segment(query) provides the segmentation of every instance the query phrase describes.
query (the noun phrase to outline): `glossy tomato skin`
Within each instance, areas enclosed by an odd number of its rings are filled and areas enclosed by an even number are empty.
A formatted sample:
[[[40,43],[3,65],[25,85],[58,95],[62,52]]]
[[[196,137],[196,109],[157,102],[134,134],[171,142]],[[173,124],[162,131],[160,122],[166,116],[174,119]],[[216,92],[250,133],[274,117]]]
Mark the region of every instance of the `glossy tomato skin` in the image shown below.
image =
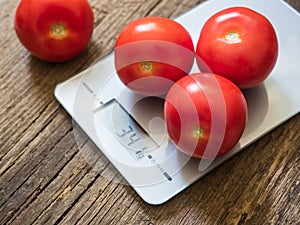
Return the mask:
[[[254,87],[262,83],[269,75],[273,69],[276,63],[278,55],[278,42],[275,30],[270,21],[263,15],[248,8],[242,7],[232,7],[223,10],[215,14],[207,20],[202,29],[199,38],[196,49],[197,59],[198,66],[202,72],[212,72],[224,76],[232,81],[241,88],[249,88]]]
[[[167,18],[159,17],[144,17],[131,22],[120,32],[115,44],[115,62],[117,73],[122,82],[135,92],[146,95],[158,95],[165,94],[171,85],[183,76],[189,73],[194,61],[195,54],[192,39],[187,30],[181,25],[175,21]]]
[[[182,78],[173,85],[166,96],[164,108],[164,114],[167,131],[171,140],[177,147],[182,152],[190,156],[198,158],[212,158],[224,154],[230,150],[236,145],[243,133],[246,126],[248,110],[246,101],[242,92],[233,82],[221,76],[209,73],[196,73]],[[210,149],[207,148],[210,137],[212,145]],[[214,131],[211,129],[214,125]]]
[[[26,49],[38,58],[47,61],[56,62],[60,62],[68,60],[76,56],[84,50],[89,43],[92,36],[93,30],[94,15],[91,6],[87,0],[20,0],[15,12],[14,26],[17,36]]]

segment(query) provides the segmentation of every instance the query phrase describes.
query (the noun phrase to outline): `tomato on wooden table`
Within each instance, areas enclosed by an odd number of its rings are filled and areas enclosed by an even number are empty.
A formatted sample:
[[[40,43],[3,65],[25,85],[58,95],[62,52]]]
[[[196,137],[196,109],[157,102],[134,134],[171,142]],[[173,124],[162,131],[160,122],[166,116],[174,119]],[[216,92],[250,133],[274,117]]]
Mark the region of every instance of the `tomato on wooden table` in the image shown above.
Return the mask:
[[[193,64],[195,56],[193,43],[190,35],[186,29],[179,23],[171,19],[160,17],[144,17],[131,22],[120,32],[115,44],[115,64],[118,76],[123,83],[134,92],[145,95],[158,95],[165,94],[173,83],[182,77],[188,74]]]
[[[278,55],[278,43],[276,33],[271,23],[266,17],[259,13],[248,8],[242,7],[231,7],[218,12],[208,19],[205,23],[200,33],[199,39],[196,48],[197,61],[199,68],[202,72],[212,72],[224,76],[232,81],[241,88],[250,88],[259,85],[268,77],[276,63]]]
[[[27,50],[37,57],[43,60],[55,62],[59,62],[68,60],[76,56],[84,50],[89,43],[92,36],[93,30],[94,15],[88,0],[20,0],[15,13],[14,27],[18,38]]]
[[[196,73],[184,77],[177,81],[171,88],[166,96],[164,108],[164,114],[167,131],[171,140],[180,151],[190,156],[198,158],[213,158],[217,156],[222,155],[229,151],[236,145],[243,133],[246,126],[248,110],[246,101],[242,92],[233,82],[222,76],[210,73]]]

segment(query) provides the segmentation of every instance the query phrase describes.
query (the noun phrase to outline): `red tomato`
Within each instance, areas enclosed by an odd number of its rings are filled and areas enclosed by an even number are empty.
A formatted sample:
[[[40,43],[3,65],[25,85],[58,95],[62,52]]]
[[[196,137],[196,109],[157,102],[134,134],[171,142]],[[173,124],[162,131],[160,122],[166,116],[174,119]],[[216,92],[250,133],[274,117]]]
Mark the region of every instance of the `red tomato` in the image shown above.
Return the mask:
[[[221,76],[210,73],[196,73],[182,78],[173,85],[166,96],[164,110],[165,121],[168,134],[170,138],[180,151],[193,157],[200,158],[212,158],[224,154],[230,150],[236,145],[243,133],[246,125],[248,111],[246,101],[240,89],[231,81]]]
[[[86,48],[91,38],[93,31],[93,25],[94,17],[92,9],[88,1],[84,0],[21,0],[18,5],[15,14],[14,26],[17,36],[26,49],[35,56],[43,60],[57,62],[66,61],[76,56]]]
[[[266,79],[272,70],[277,60],[278,52],[278,43],[276,34],[272,25],[268,19],[259,13],[247,8],[241,7],[233,7],[220,11],[207,20],[202,29],[199,38],[196,49],[198,68],[203,72],[212,72],[224,76],[232,81],[241,88],[250,88],[258,85]]]
[[[184,27],[175,21],[170,19],[158,17],[147,17],[138,19],[128,24],[120,33],[115,44],[115,62],[117,73],[123,83],[135,92],[146,95],[158,95],[165,94],[173,83],[182,77],[188,74],[194,62],[194,46],[190,35]]]

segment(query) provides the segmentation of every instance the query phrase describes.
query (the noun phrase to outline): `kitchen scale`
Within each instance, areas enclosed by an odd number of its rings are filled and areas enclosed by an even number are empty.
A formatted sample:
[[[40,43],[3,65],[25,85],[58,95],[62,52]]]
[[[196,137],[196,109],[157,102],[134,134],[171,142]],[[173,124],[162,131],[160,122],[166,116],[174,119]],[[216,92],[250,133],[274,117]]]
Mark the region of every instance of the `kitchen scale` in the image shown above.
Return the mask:
[[[282,0],[228,0],[224,1],[212,0],[198,5],[175,20],[180,23],[191,33],[195,46],[202,26],[211,15],[225,8],[233,6],[243,6],[248,7],[266,16],[272,23],[277,33],[279,42],[279,54],[277,64],[267,80],[260,86],[244,91],[248,106],[248,123],[245,131],[239,142],[230,152],[213,160],[208,160],[191,158],[178,151],[168,138],[163,119],[163,98],[141,96],[133,93],[121,83],[116,74],[114,63],[114,53],[110,54],[86,70],[66,81],[57,85],[55,92],[55,97],[105,156],[141,197],[145,201],[151,204],[161,204],[173,197],[213,169],[274,128],[298,113],[300,108],[300,71],[299,67],[300,51],[300,14]],[[194,64],[191,73],[199,72]],[[256,40],[259,41],[259,33]]]

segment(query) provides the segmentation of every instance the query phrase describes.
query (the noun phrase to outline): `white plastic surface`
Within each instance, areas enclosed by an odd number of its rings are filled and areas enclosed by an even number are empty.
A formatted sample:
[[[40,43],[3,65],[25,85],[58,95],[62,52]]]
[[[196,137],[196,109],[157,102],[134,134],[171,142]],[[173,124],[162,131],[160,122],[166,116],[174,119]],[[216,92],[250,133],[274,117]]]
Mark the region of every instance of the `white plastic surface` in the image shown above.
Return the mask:
[[[213,14],[222,9],[232,6],[244,6],[254,9],[267,17],[275,27],[279,41],[279,57],[275,68],[264,84],[244,92],[246,97],[249,109],[249,117],[246,129],[238,144],[227,154],[218,158],[203,171],[198,171],[199,159],[190,159],[175,149],[169,141],[164,129],[162,113],[162,102],[156,99],[144,99],[140,96],[134,94],[124,87],[115,74],[113,53],[109,55],[82,73],[64,82],[57,85],[55,92],[56,98],[128,182],[145,201],[151,204],[161,204],[177,194],[204,175],[280,124],[299,112],[300,106],[300,71],[299,67],[300,51],[300,17],[298,13],[283,1],[277,0],[228,0],[224,1],[216,0],[211,0],[197,6],[176,19],[191,33],[195,45],[203,23]],[[134,142],[137,138],[137,133],[142,137],[143,141]],[[198,68],[194,67],[192,72],[196,72]],[[129,111],[133,119],[127,116]]]

